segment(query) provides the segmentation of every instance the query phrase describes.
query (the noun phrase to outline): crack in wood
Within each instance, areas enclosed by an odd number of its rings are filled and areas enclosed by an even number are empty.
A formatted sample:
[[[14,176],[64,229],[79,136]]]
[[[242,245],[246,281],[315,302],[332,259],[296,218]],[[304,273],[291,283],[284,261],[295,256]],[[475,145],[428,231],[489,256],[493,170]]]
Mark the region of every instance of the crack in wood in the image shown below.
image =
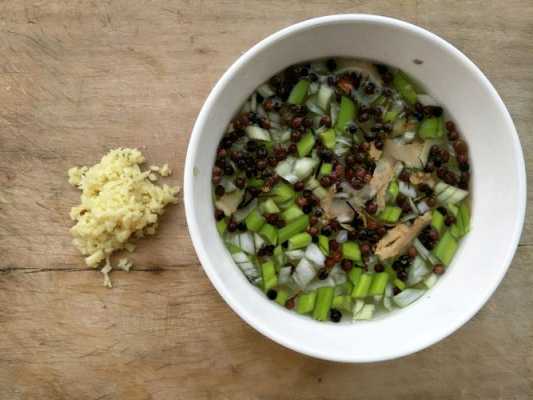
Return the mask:
[[[92,268],[61,267],[57,268],[33,267],[0,266],[0,273],[4,273],[19,272],[29,274],[47,272],[79,272],[98,271],[98,269]],[[139,272],[151,272],[155,273],[170,272],[175,272],[182,268],[199,267],[199,264],[174,264],[170,265],[153,267],[140,267],[131,269],[128,273]],[[115,267],[112,273],[121,272],[127,272]]]

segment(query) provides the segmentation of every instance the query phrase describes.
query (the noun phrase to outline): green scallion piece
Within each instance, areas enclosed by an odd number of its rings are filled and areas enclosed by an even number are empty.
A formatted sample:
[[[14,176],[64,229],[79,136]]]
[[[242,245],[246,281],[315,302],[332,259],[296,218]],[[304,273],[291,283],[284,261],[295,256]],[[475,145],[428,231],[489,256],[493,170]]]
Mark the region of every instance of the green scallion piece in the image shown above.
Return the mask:
[[[334,287],[322,287],[317,290],[317,297],[315,306],[313,312],[313,318],[319,321],[324,321],[328,319],[329,312],[333,301],[334,293]]]
[[[297,313],[301,314],[305,314],[310,313],[314,309],[316,301],[317,293],[316,291],[312,291],[306,293],[300,294],[297,298],[296,303],[296,309]]]
[[[436,139],[442,137],[444,132],[443,127],[443,121],[442,117],[431,117],[429,118],[425,118],[421,123],[418,129],[418,134],[420,138],[425,139]]]
[[[348,123],[354,120],[356,113],[356,106],[352,100],[346,96],[342,96],[338,115],[336,124],[336,128],[342,132],[345,130]]]
[[[261,264],[261,270],[263,282],[263,289],[265,293],[270,289],[276,286],[278,282],[276,271],[273,261],[269,261]]]
[[[398,91],[405,101],[411,105],[415,105],[417,98],[417,94],[414,85],[410,81],[410,80],[404,73],[400,71],[396,71],[394,74],[392,83],[394,88]]]
[[[362,261],[361,254],[359,246],[356,242],[350,241],[345,241],[347,242],[342,243],[342,250],[343,258],[358,262]]]
[[[383,295],[387,284],[388,282],[389,276],[387,272],[382,272],[374,274],[370,288],[368,294],[371,296]]]
[[[292,205],[281,213],[283,220],[287,223],[302,215],[304,215],[303,211],[297,206],[296,205]]]
[[[300,140],[297,144],[297,149],[299,157],[304,157],[308,155],[311,151],[313,148],[315,144],[315,138],[312,132],[308,131]]]
[[[277,291],[276,302],[277,303],[283,306],[284,306],[286,302],[288,299],[289,295],[288,291],[284,289],[281,289]]]
[[[392,203],[394,203],[399,193],[399,185],[396,179],[392,180],[388,187],[387,192],[388,201]]]
[[[237,246],[231,243],[226,243],[226,245],[231,254],[233,254],[238,253],[243,251]]]
[[[263,213],[268,214],[276,213],[280,212],[280,210],[276,204],[273,199],[269,198],[265,202],[261,203],[260,208]]]
[[[322,235],[319,235],[319,240],[318,245],[323,254],[327,256],[328,254],[329,256],[329,240],[326,236]]]
[[[354,267],[348,273],[348,278],[350,282],[354,285],[358,285],[357,284],[360,278],[363,273],[363,269],[362,268]]]
[[[287,102],[291,104],[299,105],[303,103],[307,95],[308,90],[310,83],[309,81],[304,79],[299,81],[292,89]]]
[[[400,279],[396,279],[393,281],[393,285],[401,290],[404,290],[406,288],[406,284],[401,280]]]
[[[278,230],[278,239],[279,243],[282,243],[289,239],[295,235],[302,232],[306,230],[309,224],[309,216],[305,214],[299,217],[298,217],[284,227]]]
[[[247,229],[253,232],[258,232],[262,227],[265,223],[265,218],[255,209],[246,217],[245,222]]]
[[[334,297],[332,305],[333,308],[344,310],[344,311],[351,312],[352,306],[352,301],[351,296],[347,295],[340,295]]]
[[[330,163],[323,163],[320,168],[318,176],[320,177],[325,176],[327,176],[331,174],[333,169],[333,165]]]
[[[320,134],[320,138],[324,146],[329,149],[334,149],[336,144],[336,133],[334,129],[328,129]]]
[[[431,226],[439,232],[439,234],[441,233],[444,226],[444,216],[436,209],[432,211],[432,215]]]
[[[225,232],[227,227],[227,223],[226,218],[219,220],[218,222],[217,220],[216,226],[218,233],[221,235]]]
[[[363,273],[356,284],[355,283],[354,288],[352,292],[352,297],[358,299],[364,299],[368,294],[372,280],[373,275],[369,273]]]
[[[289,245],[288,249],[290,250],[294,250],[306,247],[311,243],[312,238],[310,234],[306,232],[303,232],[296,235],[295,235],[289,239]]]
[[[444,234],[439,241],[433,251],[433,255],[439,259],[444,265],[448,266],[456,252],[458,247],[458,243],[449,230],[444,233]]]
[[[247,186],[250,187],[256,188],[260,188],[264,186],[264,180],[262,179],[257,178],[253,177],[255,178],[250,178],[247,183]]]
[[[394,206],[387,206],[378,214],[378,218],[383,221],[387,223],[396,223],[398,220],[402,212],[402,209],[398,207]]]
[[[274,201],[278,204],[284,203],[291,200],[295,197],[295,192],[291,185],[281,182],[273,187],[270,193]]]
[[[393,268],[391,264],[385,266],[385,271],[389,276],[389,281],[391,281],[392,282],[396,280],[397,276],[397,275]]]
[[[265,223],[258,232],[260,236],[264,238],[268,243],[272,245],[276,245],[277,243],[278,231],[273,225],[266,223]]]

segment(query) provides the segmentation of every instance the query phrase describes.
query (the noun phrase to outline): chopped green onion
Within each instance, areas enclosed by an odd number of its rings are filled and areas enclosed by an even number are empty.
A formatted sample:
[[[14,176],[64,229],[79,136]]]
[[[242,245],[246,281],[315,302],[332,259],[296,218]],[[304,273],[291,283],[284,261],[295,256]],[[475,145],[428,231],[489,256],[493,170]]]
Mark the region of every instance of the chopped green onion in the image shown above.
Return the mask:
[[[341,295],[342,295],[346,294],[351,295],[353,288],[353,284],[349,281],[348,280],[343,283],[337,286],[336,289],[336,294]]]
[[[323,163],[320,168],[318,176],[320,177],[329,175],[332,173],[333,167],[331,163]]]
[[[284,289],[281,289],[277,291],[276,302],[277,303],[283,306],[284,306],[286,302],[288,299],[289,295],[288,291]]]
[[[468,207],[464,204],[460,206],[459,211],[456,217],[456,221],[450,228],[451,234],[457,239],[459,239],[466,235],[469,231],[470,217]]]
[[[283,220],[287,223],[302,215],[304,215],[303,211],[297,206],[296,205],[292,205],[281,213]]]
[[[333,301],[332,306],[337,309],[341,309],[345,311],[350,312],[352,308],[352,301],[351,296],[347,295],[339,295],[334,297]]]
[[[294,250],[306,247],[311,243],[312,238],[310,234],[306,232],[303,232],[291,237],[289,240],[289,245],[288,249],[290,250]]]
[[[354,285],[358,285],[357,284],[363,272],[363,270],[362,268],[354,267],[348,273],[348,278],[350,282]]]
[[[453,204],[447,204],[447,208],[450,213],[456,218],[459,212],[459,207],[457,205]]]
[[[430,117],[424,119],[421,123],[418,129],[418,134],[420,138],[425,139],[436,139],[442,136],[444,132],[442,127],[443,125],[443,121],[442,117]]]
[[[369,289],[368,293],[370,296],[374,296],[383,295],[385,291],[386,286],[388,282],[389,276],[387,272],[382,272],[374,274],[371,285]]]
[[[288,99],[287,102],[291,104],[299,105],[303,103],[307,94],[307,93],[310,83],[308,80],[300,80],[292,89]]]
[[[393,285],[401,290],[404,290],[406,287],[406,285],[402,280],[398,279],[394,279],[393,284]]]
[[[360,277],[358,281],[354,286],[354,288],[352,292],[352,297],[358,299],[364,299],[368,294],[369,289],[372,282],[372,274],[368,273],[363,273]]]
[[[439,259],[444,265],[448,266],[450,263],[458,247],[458,243],[449,230],[444,233],[444,234],[439,241],[433,251],[433,255]]]
[[[277,279],[276,270],[273,261],[269,261],[261,264],[261,269],[263,284],[263,288],[265,292],[277,285]]]
[[[328,319],[328,315],[330,310],[334,295],[334,287],[322,287],[317,290],[317,297],[315,306],[313,312],[313,318],[320,321],[324,321]]]
[[[272,245],[276,245],[277,243],[278,230],[272,225],[267,223],[265,223],[259,231],[258,233],[268,242]]]
[[[276,269],[279,273],[280,269],[285,265],[286,260],[285,252],[281,245],[278,245],[274,250],[273,256],[275,264]]]
[[[397,277],[397,275],[394,269],[393,269],[391,264],[385,266],[385,272],[387,272],[389,276],[389,281],[393,282]]]
[[[262,227],[265,223],[265,218],[256,210],[253,211],[246,217],[245,222],[247,229],[253,232],[258,232]]]
[[[341,131],[344,132],[346,125],[350,122],[354,120],[356,113],[356,106],[352,100],[346,96],[342,96],[340,106],[340,108],[336,124],[336,128]]]
[[[322,142],[325,147],[331,150],[335,148],[336,142],[336,133],[334,129],[329,129],[319,134],[319,136]]]
[[[227,226],[227,222],[225,218],[218,221],[217,220],[216,227],[218,232],[221,236],[226,230]]]
[[[248,187],[259,188],[263,187],[264,183],[264,181],[263,179],[255,178],[256,177],[249,179],[247,185]]]
[[[263,202],[260,206],[260,208],[263,213],[268,214],[281,212],[280,211],[278,207],[274,201],[270,198]]]
[[[320,249],[325,255],[329,255],[329,240],[326,236],[322,235],[319,235],[319,240],[318,245]]]
[[[351,241],[347,241],[343,243],[342,244],[342,248],[343,258],[358,262],[362,261],[361,254],[359,246],[356,242]]]
[[[273,197],[274,201],[278,204],[286,202],[293,199],[295,196],[295,192],[291,185],[281,182],[274,186],[270,192]]]
[[[436,209],[432,211],[432,215],[431,226],[439,232],[439,234],[441,233],[444,226],[444,216]]]
[[[315,138],[312,132],[308,131],[300,140],[297,144],[297,148],[298,154],[300,157],[304,157],[308,155],[310,153],[313,148],[315,144]]]
[[[383,221],[387,223],[396,223],[398,220],[403,210],[399,207],[393,206],[387,206],[378,214],[378,218]]]
[[[306,230],[309,224],[309,216],[305,214],[301,216],[294,219],[294,220],[278,231],[278,237],[279,243],[282,243],[289,239],[295,235],[302,232]]]
[[[400,71],[396,71],[394,74],[393,81],[392,83],[394,88],[398,91],[405,101],[411,105],[415,105],[417,98],[417,94],[415,89],[409,79],[404,73]]]
[[[392,111],[387,111],[384,115],[383,120],[385,123],[389,123],[394,122],[399,115],[400,114],[400,110],[390,110]]]
[[[300,314],[306,314],[314,310],[317,295],[317,291],[312,291],[306,293],[300,294],[297,298],[296,311]]]
[[[241,252],[241,249],[237,246],[231,243],[226,243],[226,245],[231,254],[237,253]]]
[[[399,193],[399,185],[396,179],[393,179],[390,183],[388,188],[387,190],[387,194],[388,198],[391,203],[394,203]]]

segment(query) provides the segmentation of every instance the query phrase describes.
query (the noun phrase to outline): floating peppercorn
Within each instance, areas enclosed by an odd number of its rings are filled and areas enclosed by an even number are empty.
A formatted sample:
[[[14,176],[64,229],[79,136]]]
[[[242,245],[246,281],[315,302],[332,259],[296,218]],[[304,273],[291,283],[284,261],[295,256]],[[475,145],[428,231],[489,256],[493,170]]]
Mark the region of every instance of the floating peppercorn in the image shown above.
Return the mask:
[[[276,300],[277,296],[277,291],[273,289],[269,289],[267,292],[267,295],[268,299],[272,300]]]
[[[445,268],[443,264],[436,264],[433,268],[433,272],[437,275],[441,275],[445,272]]]
[[[327,279],[329,274],[326,268],[321,268],[318,273],[318,278],[319,280],[323,280]],[[328,260],[329,259],[326,259],[326,264]]]
[[[225,216],[224,212],[222,210],[218,209],[216,209],[215,212],[215,219],[218,221],[222,220]]]
[[[343,271],[348,272],[353,268],[353,263],[351,260],[345,259],[341,261],[341,267]]]
[[[454,224],[456,222],[456,218],[452,215],[450,214],[446,216],[445,221],[444,221],[446,226],[450,226]]]
[[[224,195],[225,194],[225,190],[223,186],[221,185],[217,185],[215,188],[215,195],[218,197],[220,197]]]
[[[339,310],[332,308],[330,311],[330,319],[331,321],[336,323],[340,322],[341,318],[342,318],[342,314]]]

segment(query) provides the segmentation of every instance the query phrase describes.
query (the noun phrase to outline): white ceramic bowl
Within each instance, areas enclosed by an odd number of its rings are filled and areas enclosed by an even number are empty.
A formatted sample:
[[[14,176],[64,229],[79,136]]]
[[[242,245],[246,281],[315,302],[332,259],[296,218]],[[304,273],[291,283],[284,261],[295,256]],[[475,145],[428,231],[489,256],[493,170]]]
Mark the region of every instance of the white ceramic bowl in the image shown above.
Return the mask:
[[[509,113],[494,88],[478,68],[464,55],[446,41],[421,28],[395,19],[366,15],[338,15],[309,20],[284,29],[268,37],[243,54],[225,73],[209,95],[194,126],[186,158],[184,195],[188,227],[197,253],[205,271],[217,290],[238,315],[256,329],[273,340],[293,350],[323,359],[348,362],[366,362],[390,359],[416,352],[446,337],[466,322],[480,309],[497,287],[510,264],[518,243],[525,215],[526,195],[525,167],[520,143]],[[469,145],[473,174],[473,206],[471,231],[462,243],[448,271],[426,295],[410,306],[373,321],[351,324],[319,323],[275,305],[247,281],[230,257],[216,231],[211,194],[210,178],[216,148],[226,126],[245,99],[257,86],[275,73],[292,64],[328,56],[348,56],[373,60],[398,67],[422,82],[430,94],[450,112]]]

